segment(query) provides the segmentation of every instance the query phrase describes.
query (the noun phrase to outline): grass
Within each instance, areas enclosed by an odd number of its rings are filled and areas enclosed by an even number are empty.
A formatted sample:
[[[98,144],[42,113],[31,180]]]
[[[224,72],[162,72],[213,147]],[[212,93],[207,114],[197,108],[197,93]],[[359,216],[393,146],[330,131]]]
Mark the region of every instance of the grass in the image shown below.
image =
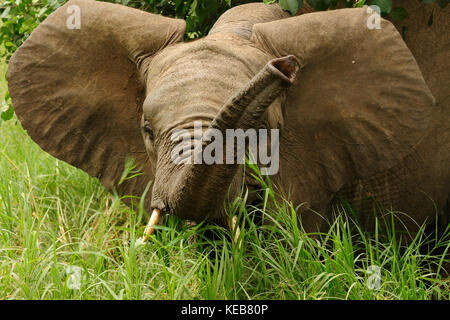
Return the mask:
[[[118,197],[108,194],[97,180],[78,170],[51,157],[34,144],[15,119],[0,124],[0,299],[449,299],[449,280],[439,275],[437,271],[444,261],[443,256],[432,256],[422,253],[419,249],[425,241],[449,250],[450,243],[428,238],[421,231],[410,245],[402,247],[395,233],[383,240],[377,235],[368,235],[360,231],[351,232],[351,225],[344,214],[332,224],[328,233],[320,235],[305,234],[295,217],[295,210],[287,201],[268,206],[270,199],[274,197],[273,189],[266,184],[263,207],[245,206],[245,194],[231,205],[242,218],[241,247],[228,240],[232,237],[227,230],[213,226],[201,225],[193,227],[171,216],[145,246],[136,247],[135,240],[144,233],[143,210],[138,214],[123,205]],[[255,214],[263,215],[271,224],[264,226],[256,225],[253,220]],[[79,267],[80,287],[73,286],[77,273],[73,267]]]

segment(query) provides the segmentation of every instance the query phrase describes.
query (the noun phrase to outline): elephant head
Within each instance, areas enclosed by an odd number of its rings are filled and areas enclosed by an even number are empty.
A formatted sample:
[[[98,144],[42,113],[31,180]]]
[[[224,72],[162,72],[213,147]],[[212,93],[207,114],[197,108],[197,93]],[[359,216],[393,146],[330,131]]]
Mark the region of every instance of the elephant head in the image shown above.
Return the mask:
[[[291,18],[276,5],[249,4],[236,7],[223,14],[206,38],[184,43],[185,21],[160,16],[118,5],[87,0],[72,0],[52,14],[37,28],[11,59],[8,74],[9,88],[17,115],[29,134],[45,151],[97,177],[108,190],[116,189],[121,195],[142,196],[150,180],[153,184],[144,201],[146,209],[159,211],[192,220],[226,224],[228,220],[222,202],[236,197],[245,179],[241,164],[174,163],[171,155],[177,143],[173,133],[181,131],[195,133],[195,123],[201,121],[202,129],[224,133],[230,129],[268,128],[280,130],[280,170],[271,178],[283,190],[290,193],[297,204],[305,202],[310,209],[329,202],[333,194],[348,182],[384,171],[399,163],[425,135],[434,104],[434,100],[411,53],[392,24],[381,19],[381,29],[368,29],[367,24],[370,15],[365,8],[306,14]],[[122,180],[125,161],[131,155],[142,174]],[[79,9],[79,28],[68,28],[67,21],[71,5]],[[313,226],[317,221],[305,214],[304,219]]]

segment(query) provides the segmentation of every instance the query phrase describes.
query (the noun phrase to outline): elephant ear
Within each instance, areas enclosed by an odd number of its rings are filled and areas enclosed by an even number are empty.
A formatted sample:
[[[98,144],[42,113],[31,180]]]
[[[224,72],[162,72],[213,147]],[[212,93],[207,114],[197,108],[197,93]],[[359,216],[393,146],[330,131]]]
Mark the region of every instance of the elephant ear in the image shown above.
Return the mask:
[[[153,179],[152,166],[148,159],[141,133],[141,116],[146,87],[143,79],[148,58],[166,46],[184,39],[185,21],[167,18],[119,5],[87,0],[73,0],[52,13],[31,35],[10,59],[8,75],[9,89],[17,117],[34,141],[50,154],[75,166],[98,178],[108,190],[118,189],[121,194],[141,196],[148,182]],[[143,173],[134,179],[126,180],[118,187],[124,171],[125,161],[130,155]]]
[[[278,21],[254,25],[251,39],[266,51],[278,57],[294,54],[302,68],[293,87],[287,92],[285,104],[285,123],[281,151],[288,168],[282,170],[299,173],[304,178],[303,184],[321,184],[329,192],[336,192],[346,183],[356,178],[367,177],[391,168],[413,151],[414,147],[425,134],[435,101],[423,78],[416,61],[393,25],[366,7],[357,9],[345,9],[307,14]],[[380,28],[372,28],[379,20]]]

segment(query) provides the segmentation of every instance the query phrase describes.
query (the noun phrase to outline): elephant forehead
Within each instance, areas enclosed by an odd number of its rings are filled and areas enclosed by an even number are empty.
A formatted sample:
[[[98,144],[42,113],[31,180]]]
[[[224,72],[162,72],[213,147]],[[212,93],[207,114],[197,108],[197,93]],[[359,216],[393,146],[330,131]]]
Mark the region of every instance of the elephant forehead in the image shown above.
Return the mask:
[[[153,58],[149,66],[147,82],[147,96],[144,106],[144,111],[147,115],[174,110],[190,109],[211,111],[214,115],[226,101],[252,78],[267,62],[271,58],[248,43],[242,44],[237,44],[231,41],[226,42],[204,39],[171,47],[163,51]]]
[[[217,74],[220,73],[224,76],[231,77],[235,76],[244,79],[251,79],[267,62],[271,57],[254,46],[252,42],[240,39],[232,36],[219,38],[212,36],[207,37],[193,42],[179,44],[166,48],[153,57],[149,67],[148,80],[149,88],[153,88],[158,81],[167,77],[178,78],[183,81],[187,76],[197,74],[205,77],[212,72]]]

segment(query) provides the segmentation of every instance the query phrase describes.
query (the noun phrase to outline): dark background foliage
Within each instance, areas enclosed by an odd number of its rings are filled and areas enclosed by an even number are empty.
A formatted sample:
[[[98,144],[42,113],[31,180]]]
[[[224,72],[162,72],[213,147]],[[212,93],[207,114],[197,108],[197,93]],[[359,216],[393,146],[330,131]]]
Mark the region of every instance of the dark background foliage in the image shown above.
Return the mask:
[[[230,7],[250,2],[279,3],[282,8],[294,14],[305,5],[305,2],[316,11],[332,9],[341,4],[347,7],[361,7],[365,5],[379,5],[383,17],[388,15],[397,20],[403,20],[408,14],[404,8],[395,5],[396,0],[265,0],[255,1],[249,0],[245,1],[225,0],[104,0],[141,9],[150,12],[183,19],[187,22],[186,40],[199,38],[206,35],[218,17]],[[8,60],[12,54],[26,39],[38,24],[46,18],[55,9],[64,4],[67,0],[2,0],[0,7],[0,56]],[[7,93],[0,110],[2,120],[11,119],[14,113]],[[421,1],[427,4],[437,2],[442,8],[449,4],[449,0],[410,0],[414,1]],[[430,17],[430,24],[433,18]]]

